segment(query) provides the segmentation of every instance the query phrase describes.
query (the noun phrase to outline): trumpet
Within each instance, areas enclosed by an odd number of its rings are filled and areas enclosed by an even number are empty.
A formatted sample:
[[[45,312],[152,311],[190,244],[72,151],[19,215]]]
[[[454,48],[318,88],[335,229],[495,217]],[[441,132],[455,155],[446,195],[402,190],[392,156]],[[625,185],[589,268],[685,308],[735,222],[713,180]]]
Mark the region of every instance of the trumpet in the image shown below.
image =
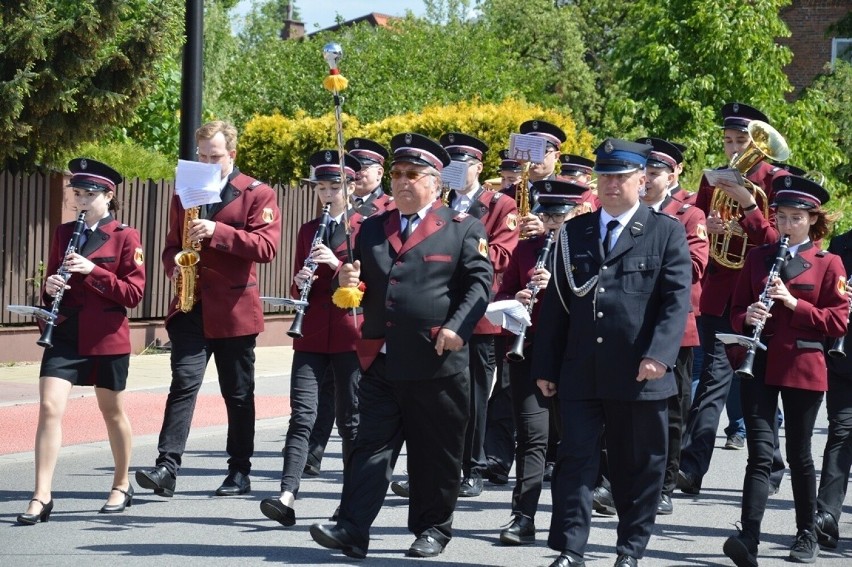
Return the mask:
[[[784,161],[789,157],[790,151],[783,136],[767,123],[759,120],[752,120],[748,126],[749,142],[745,149],[732,157],[728,167],[736,170],[743,176],[745,185],[754,195],[755,199],[761,206],[765,218],[769,215],[769,203],[766,193],[759,187],[745,177],[746,173],[757,164],[767,158],[777,161]],[[717,212],[725,225],[725,234],[710,234],[710,256],[719,264],[730,269],[741,269],[744,263],[748,245],[747,236],[737,222],[741,214],[740,204],[716,187],[711,198],[710,209]],[[736,237],[741,240],[740,246],[732,246],[732,240]]]
[[[526,337],[527,326],[523,326],[515,339],[511,349],[507,352],[506,357],[509,361],[516,362],[523,361],[525,357],[523,353],[524,344]],[[544,267],[547,263],[551,248],[553,243],[556,230],[551,229],[547,234],[545,240],[544,247],[540,250],[533,272]],[[527,307],[528,314],[532,315],[533,308],[537,295],[540,290],[539,286],[533,284],[531,280],[527,286],[531,293],[530,302]]]
[[[81,211],[76,221],[73,232],[68,244],[57,273],[63,280],[63,284],[59,289],[53,299],[51,310],[45,318],[46,322],[45,328],[37,343],[40,347],[49,348],[53,347],[52,336],[65,290],[65,284],[70,278],[71,274],[64,266],[65,259],[70,255],[79,251],[79,242],[85,226],[85,219],[86,211]]]
[[[765,323],[765,319],[755,324],[752,337],[746,337],[738,335],[719,333],[715,336],[725,344],[739,344],[747,348],[745,360],[735,372],[740,378],[754,379],[753,365],[756,352],[758,348],[765,351],[767,347],[761,343],[760,339]],[[790,236],[785,234],[781,238],[775,259],[768,275],[766,286],[759,296],[759,300],[766,308],[768,313],[775,301],[768,294],[773,281],[779,274],[787,253]]]
[[[324,205],[317,230],[311,244],[311,250],[324,242],[330,218],[330,211],[331,203]],[[295,316],[287,335],[293,338],[299,338],[303,337],[302,326],[307,307],[303,304],[296,307]],[[312,285],[312,277],[319,265],[310,257],[310,250],[303,266],[311,271],[311,275],[300,289],[300,300],[307,303]]]

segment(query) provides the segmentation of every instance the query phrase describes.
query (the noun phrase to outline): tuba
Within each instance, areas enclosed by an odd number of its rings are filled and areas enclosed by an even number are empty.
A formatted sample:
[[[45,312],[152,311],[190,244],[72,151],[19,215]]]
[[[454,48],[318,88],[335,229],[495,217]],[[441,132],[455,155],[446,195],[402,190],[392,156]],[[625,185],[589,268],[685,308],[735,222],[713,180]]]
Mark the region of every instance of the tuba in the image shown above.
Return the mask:
[[[200,256],[201,243],[197,241],[191,242],[189,238],[189,230],[191,221],[198,219],[200,207],[195,206],[185,210],[182,238],[182,250],[176,254],[174,259],[179,271],[174,280],[175,294],[178,301],[177,307],[184,313],[190,312],[197,301],[197,292],[198,267]]]
[[[753,120],[748,124],[749,143],[743,151],[733,156],[729,164],[729,168],[735,169],[743,176],[745,187],[751,191],[762,210],[766,218],[769,214],[767,194],[757,185],[745,178],[745,174],[761,161],[767,158],[777,161],[784,161],[789,157],[790,151],[783,136],[767,123],[759,120]],[[710,257],[722,266],[733,269],[739,269],[743,267],[748,245],[747,236],[737,222],[741,214],[740,204],[716,187],[711,198],[710,209],[717,212],[725,226],[725,234],[710,234]]]

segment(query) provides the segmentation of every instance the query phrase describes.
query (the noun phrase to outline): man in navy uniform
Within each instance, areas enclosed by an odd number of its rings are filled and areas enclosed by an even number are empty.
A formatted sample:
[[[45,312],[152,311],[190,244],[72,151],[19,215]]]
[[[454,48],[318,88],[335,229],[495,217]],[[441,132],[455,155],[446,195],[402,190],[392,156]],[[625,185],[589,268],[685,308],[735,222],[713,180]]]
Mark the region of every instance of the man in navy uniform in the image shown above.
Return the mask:
[[[440,172],[451,160],[439,143],[422,135],[407,133],[393,137],[392,193],[397,207],[363,221],[355,247],[356,261],[341,268],[340,286],[362,288],[364,317],[358,353],[362,368],[359,433],[346,470],[338,522],[334,525],[313,524],[309,533],[323,547],[342,550],[348,557],[365,558],[368,549],[370,528],[382,505],[393,468],[404,441],[407,446],[411,485],[408,528],[417,538],[408,550],[408,556],[427,557],[439,555],[451,538],[453,514],[459,491],[465,428],[468,420],[470,389],[468,342],[487,305],[493,276],[484,226],[471,216],[445,207],[438,198],[441,186]]]
[[[597,477],[602,434],[606,440],[613,496],[619,518],[616,567],[635,567],[643,556],[654,525],[665,470],[668,431],[667,399],[677,393],[673,369],[686,323],[690,299],[691,265],[684,229],[676,220],[642,205],[638,195],[645,182],[645,163],[653,147],[617,139],[607,139],[595,150],[598,194],[603,209],[567,221],[555,252],[556,265],[543,300],[531,374],[545,396],[559,395],[563,432],[553,479],[553,510],[548,546],[561,553],[551,567],[583,566],[592,510],[592,494]]]

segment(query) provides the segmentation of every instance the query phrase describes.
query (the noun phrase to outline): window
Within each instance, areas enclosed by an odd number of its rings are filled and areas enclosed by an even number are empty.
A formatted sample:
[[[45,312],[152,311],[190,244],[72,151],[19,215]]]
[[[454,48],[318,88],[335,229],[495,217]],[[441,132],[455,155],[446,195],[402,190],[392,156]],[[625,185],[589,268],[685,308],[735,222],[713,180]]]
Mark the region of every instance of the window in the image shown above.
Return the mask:
[[[836,59],[841,59],[851,63],[852,63],[852,38],[832,38],[832,50],[831,61],[833,65]]]

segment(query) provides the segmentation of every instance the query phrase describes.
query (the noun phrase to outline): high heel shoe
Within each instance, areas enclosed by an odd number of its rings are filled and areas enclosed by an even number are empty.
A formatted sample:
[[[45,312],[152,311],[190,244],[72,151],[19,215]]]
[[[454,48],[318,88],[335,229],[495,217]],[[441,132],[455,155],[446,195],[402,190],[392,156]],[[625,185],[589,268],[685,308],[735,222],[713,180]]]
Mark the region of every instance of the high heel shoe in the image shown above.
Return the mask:
[[[109,505],[111,504],[105,504],[99,511],[99,513],[106,514],[124,512],[126,508],[132,507],[132,501],[134,494],[134,490],[132,485],[129,485],[127,490],[124,490],[118,487],[113,487],[112,490],[117,491],[125,495],[124,500],[119,504]]]
[[[36,514],[29,514],[25,513],[18,515],[17,520],[18,523],[24,525],[34,525],[40,521],[44,523],[48,521],[54,506],[52,498],[47,504],[38,499],[34,498],[29,501],[31,502],[35,501],[42,505],[42,508],[40,512]]]

